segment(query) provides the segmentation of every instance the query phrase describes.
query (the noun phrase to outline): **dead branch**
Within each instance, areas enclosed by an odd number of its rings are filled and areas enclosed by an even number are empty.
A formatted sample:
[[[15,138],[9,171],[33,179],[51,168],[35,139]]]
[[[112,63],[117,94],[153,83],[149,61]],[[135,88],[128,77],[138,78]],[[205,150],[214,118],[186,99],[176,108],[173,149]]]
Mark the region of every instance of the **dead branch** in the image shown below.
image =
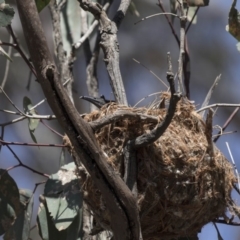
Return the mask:
[[[92,2],[89,0],[77,0],[80,2],[80,6],[86,11],[91,12],[100,23],[100,29],[101,39],[100,44],[103,50],[105,57],[104,62],[105,60],[107,70],[110,77],[110,84],[112,88],[117,103],[124,105],[128,105],[128,104],[121,74],[119,64],[119,47],[118,43],[117,34],[118,29],[116,23],[110,20],[107,15],[103,8],[100,4]],[[120,6],[124,3],[128,1],[122,1]],[[124,9],[126,8],[125,3],[123,8]],[[121,22],[119,19],[119,24]]]

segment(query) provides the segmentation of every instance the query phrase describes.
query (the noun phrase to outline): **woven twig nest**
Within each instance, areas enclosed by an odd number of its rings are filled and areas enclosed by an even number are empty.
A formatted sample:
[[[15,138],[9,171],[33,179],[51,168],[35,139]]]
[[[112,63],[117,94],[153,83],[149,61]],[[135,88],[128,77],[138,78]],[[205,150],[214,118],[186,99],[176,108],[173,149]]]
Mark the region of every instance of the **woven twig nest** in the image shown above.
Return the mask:
[[[225,217],[225,213],[227,209],[233,210],[235,206],[231,198],[231,191],[236,180],[233,171],[232,166],[218,149],[214,146],[214,155],[210,156],[208,152],[208,144],[205,131],[206,126],[204,121],[195,111],[195,107],[191,103],[180,100],[178,104],[174,117],[170,125],[161,137],[152,144],[137,150],[138,173],[137,178],[138,202],[140,217],[142,234],[144,240],[171,239],[186,236],[192,236],[199,232],[204,225],[220,217]],[[126,141],[133,139],[153,129],[157,124],[148,119],[139,121],[139,118],[125,118],[107,125],[96,131],[95,133],[97,140],[108,160],[108,164],[112,165],[115,171],[123,177],[124,173],[123,148]],[[110,216],[100,192],[95,186],[87,172],[81,176],[82,191],[84,191],[86,201],[100,225],[106,229],[110,229]],[[167,109],[141,108],[132,108],[124,106],[120,106],[113,103],[105,106],[100,110],[90,113],[85,116],[86,121],[91,122],[120,111],[128,111],[132,113],[143,114],[154,117],[160,121],[164,119]],[[169,99],[169,93],[163,93],[161,98]]]

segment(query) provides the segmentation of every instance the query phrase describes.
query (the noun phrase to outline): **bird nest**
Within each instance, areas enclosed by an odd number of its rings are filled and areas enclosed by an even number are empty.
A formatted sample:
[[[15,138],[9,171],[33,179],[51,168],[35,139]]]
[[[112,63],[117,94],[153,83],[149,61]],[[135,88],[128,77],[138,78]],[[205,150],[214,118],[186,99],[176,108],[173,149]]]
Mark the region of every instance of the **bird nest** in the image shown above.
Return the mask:
[[[196,113],[194,105],[187,101],[179,100],[173,119],[169,126],[162,136],[153,143],[141,148],[137,149],[137,197],[143,240],[170,239],[196,235],[204,225],[222,216],[225,220],[227,208],[232,213],[237,208],[231,198],[231,192],[236,180],[231,165],[220,151],[213,145],[212,155],[209,150],[209,141],[207,141],[207,134],[211,134],[201,116]],[[95,134],[100,147],[105,155],[109,165],[122,177],[124,176],[124,164],[123,149],[126,142],[152,130],[158,122],[163,121],[167,111],[166,107],[158,108],[132,108],[111,103],[100,109],[84,116],[85,121],[92,122],[120,112],[131,113],[136,117],[122,117],[98,129]],[[105,229],[110,229],[110,215],[106,207],[105,201],[102,197],[101,193],[96,187],[87,172],[81,175],[81,183],[85,198],[98,223]],[[162,93],[161,99],[169,100],[169,93]]]

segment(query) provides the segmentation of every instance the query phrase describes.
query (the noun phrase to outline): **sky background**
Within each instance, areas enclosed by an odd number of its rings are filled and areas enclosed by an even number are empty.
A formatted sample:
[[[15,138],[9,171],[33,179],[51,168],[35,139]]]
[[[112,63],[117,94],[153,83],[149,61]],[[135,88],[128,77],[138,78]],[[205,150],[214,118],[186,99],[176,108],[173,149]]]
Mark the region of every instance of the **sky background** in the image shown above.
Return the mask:
[[[240,96],[239,92],[240,84],[239,76],[240,70],[240,55],[236,48],[237,41],[225,30],[228,20],[228,15],[231,5],[231,1],[221,0],[215,1],[211,0],[209,6],[200,9],[196,25],[192,26],[188,33],[189,50],[191,59],[191,98],[199,108],[217,75],[222,74],[221,80],[214,92],[210,103],[240,103]],[[166,53],[171,52],[174,73],[177,71],[177,63],[179,52],[178,47],[164,16],[155,17],[133,25],[140,19],[128,13],[118,33],[120,48],[120,64],[129,104],[133,106],[141,99],[152,93],[166,90],[163,84],[144,68],[132,60],[135,58],[150,69],[166,82],[165,78],[167,69]],[[44,98],[37,82],[33,78],[30,91],[26,91],[29,71],[22,59],[15,54],[11,65],[7,83],[4,90],[21,109],[23,96],[28,96],[35,105]],[[45,148],[13,146],[14,151],[25,164],[48,174],[54,173],[59,169],[60,148]],[[90,106],[77,98],[81,95],[87,95],[84,54],[81,48],[77,54],[77,60],[74,66],[74,82],[73,86],[75,103],[80,113],[89,112]],[[238,113],[234,120],[228,127],[226,131],[237,131],[237,133],[222,136],[217,143],[218,147],[229,160],[229,154],[226,147],[226,141],[229,144],[238,169],[240,169],[240,113]],[[34,189],[36,183],[45,180],[42,176],[37,175],[23,168],[19,168],[9,171],[20,188]],[[32,142],[28,129],[28,121],[22,121],[5,129],[5,141]],[[113,99],[113,95],[109,85],[108,77],[101,52],[98,65],[99,93],[109,99]],[[155,0],[139,0],[135,2],[141,18],[160,12]],[[40,124],[35,133],[38,143],[61,143],[61,139],[50,132]],[[45,9],[40,15],[49,46],[53,53],[52,27],[49,10]],[[240,227],[218,225],[219,229],[224,240],[240,240]],[[7,168],[18,163],[7,149],[3,148],[0,154],[0,168]],[[212,224],[207,224],[199,235],[199,240],[217,240],[217,234]],[[222,126],[234,109],[219,109],[214,119],[214,124]],[[12,25],[18,36],[22,46],[27,50],[17,12]],[[0,109],[14,110],[1,93]],[[42,193],[44,186],[39,186],[35,196],[35,209],[33,219],[36,219],[38,203],[38,195]],[[50,108],[44,103],[37,110],[42,115],[51,113]],[[15,118],[14,116],[0,113],[0,122],[3,123]],[[0,29],[1,41],[9,41],[9,37],[5,29]],[[115,1],[109,12],[111,18],[118,7],[119,1]],[[5,59],[0,55],[1,70],[0,74],[2,79],[4,73]],[[149,97],[138,106],[145,106],[155,100]],[[50,121],[49,125],[62,132],[56,121]],[[169,1],[163,0],[165,9],[169,11]],[[239,196],[233,192],[233,197],[240,206]],[[175,27],[177,34],[179,31],[179,23],[175,18]]]

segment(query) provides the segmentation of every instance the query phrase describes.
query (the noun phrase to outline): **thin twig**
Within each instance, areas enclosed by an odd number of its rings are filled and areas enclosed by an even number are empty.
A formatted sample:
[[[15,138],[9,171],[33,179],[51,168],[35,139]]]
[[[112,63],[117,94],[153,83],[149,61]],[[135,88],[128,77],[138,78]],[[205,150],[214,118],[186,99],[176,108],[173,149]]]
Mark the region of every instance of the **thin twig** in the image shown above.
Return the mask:
[[[240,223],[234,222],[230,222],[228,223],[224,220],[219,219],[217,220],[216,220],[213,222],[227,225],[234,226],[240,226]]]
[[[240,109],[240,105],[239,107],[236,107],[235,109],[227,120],[224,124],[221,130],[222,132],[225,131],[225,130],[235,116],[239,110]],[[215,137],[213,141],[214,142],[216,143],[218,139],[219,139],[221,135],[220,135],[216,137]],[[218,132],[219,135],[221,132]]]
[[[63,138],[64,136],[52,128],[48,125],[42,120],[40,120],[42,124],[46,127],[52,132],[59,136],[59,137]]]
[[[3,146],[13,145],[22,146],[37,147],[59,147],[63,148],[61,147],[66,147],[65,145],[59,144],[53,144],[37,143],[29,143],[15,142],[11,142],[5,141],[1,139],[0,140],[0,144]]]
[[[10,61],[6,59],[6,65],[3,79],[1,84],[1,88],[4,88],[5,84],[7,80],[10,66]],[[8,51],[8,53],[7,53],[10,58],[12,53],[12,48],[13,47],[9,46]],[[13,42],[13,39],[11,35],[10,37],[10,44],[14,43]]]
[[[166,13],[165,15],[165,17],[172,31],[172,33],[174,36],[178,44],[179,47],[180,45],[180,41],[178,36],[174,28],[172,23],[167,14]],[[165,10],[163,5],[162,4],[161,0],[158,0],[158,5],[164,14],[165,13],[167,12]]]
[[[179,63],[178,72],[178,92],[182,92],[182,94],[184,90],[183,85],[182,75],[183,73],[183,64],[185,57],[185,46],[184,48],[185,42],[185,27],[187,18],[186,17],[184,13],[183,1],[181,0],[179,1],[180,9],[180,43],[179,56],[178,65]]]
[[[218,238],[218,240],[223,240],[223,239],[216,224],[214,221],[213,224],[217,232]]]
[[[138,21],[133,24],[135,25],[141,22],[150,18],[162,15],[171,15],[175,17],[178,17],[179,19],[179,16],[175,14],[171,13],[167,13],[163,12],[165,13],[159,13],[155,14],[145,17]]]
[[[106,125],[110,124],[114,122],[126,119],[135,119],[139,121],[143,121],[147,123],[158,123],[158,118],[153,116],[137,113],[125,110],[119,110],[110,115],[104,117],[100,119],[89,123],[93,130],[96,131],[100,129]]]
[[[205,131],[206,141],[207,139],[208,144],[207,148],[207,152],[209,155],[212,161],[214,158],[213,159],[214,155],[214,147],[212,139],[212,126],[213,112],[210,108],[206,118]]]
[[[169,88],[167,84],[159,77],[151,70],[148,68],[143,64],[139,61],[133,58],[133,62],[134,61],[142,66],[146,69],[154,76],[168,89]]]
[[[236,129],[235,131],[231,131],[223,133],[222,132],[218,134],[214,135],[213,134],[213,138],[215,138],[221,136],[230,134],[237,133]]]
[[[3,89],[4,88],[0,87],[0,91],[4,94],[7,99],[16,110],[24,116],[27,117],[27,115],[18,108],[13,102]]]
[[[207,109],[213,108],[216,107],[240,107],[240,104],[236,104],[222,103],[215,103],[217,104],[212,104],[205,107],[201,108],[196,111],[198,113]]]
[[[188,25],[186,29],[186,35],[191,26],[193,22],[193,21],[195,18],[200,8],[201,7],[197,7],[197,9],[195,11],[194,15],[193,15],[191,20]]]
[[[235,171],[238,183],[238,188],[240,192],[240,183],[239,174],[235,163],[234,159],[232,155],[232,153],[229,146],[228,142],[226,142],[226,144],[230,157]]]
[[[138,105],[143,101],[148,98],[152,96],[157,95],[159,94],[159,96],[161,92],[155,92],[157,93],[153,93],[146,96],[138,101],[133,107],[136,107]]]
[[[20,167],[20,166],[25,168],[33,172],[45,177],[49,178],[49,175],[38,171],[28,166],[23,163],[22,162],[12,149],[10,146],[6,145],[6,146],[9,150],[14,156],[19,163],[18,165],[8,168],[7,171],[9,171],[13,169],[13,168]]]
[[[166,115],[163,121],[156,126],[150,133],[146,133],[138,137],[134,140],[135,142],[135,146],[136,148],[144,146],[154,142],[155,141],[163,134],[171,122],[175,112],[177,104],[181,97],[181,95],[180,93],[176,93],[174,83],[174,76],[172,72],[167,72],[167,77],[168,83],[169,81],[171,95],[169,107]],[[171,65],[169,65],[169,70],[171,70]],[[170,62],[169,57],[168,58],[168,62]]]
[[[28,66],[29,68],[35,76],[35,77],[37,76],[36,73],[35,69],[29,60],[26,54],[22,49],[23,48],[21,48],[16,35],[15,34],[10,24],[9,26],[8,24],[7,29],[9,33],[12,37],[13,38],[14,46],[13,44],[14,47],[19,53]]]
[[[214,82],[208,92],[205,98],[205,99],[202,104],[201,108],[202,108],[208,105],[209,102],[213,92],[215,88],[218,84],[220,80],[221,76],[221,74],[218,76],[217,76]],[[200,115],[203,119],[205,112],[206,111],[202,111],[200,114]]]

